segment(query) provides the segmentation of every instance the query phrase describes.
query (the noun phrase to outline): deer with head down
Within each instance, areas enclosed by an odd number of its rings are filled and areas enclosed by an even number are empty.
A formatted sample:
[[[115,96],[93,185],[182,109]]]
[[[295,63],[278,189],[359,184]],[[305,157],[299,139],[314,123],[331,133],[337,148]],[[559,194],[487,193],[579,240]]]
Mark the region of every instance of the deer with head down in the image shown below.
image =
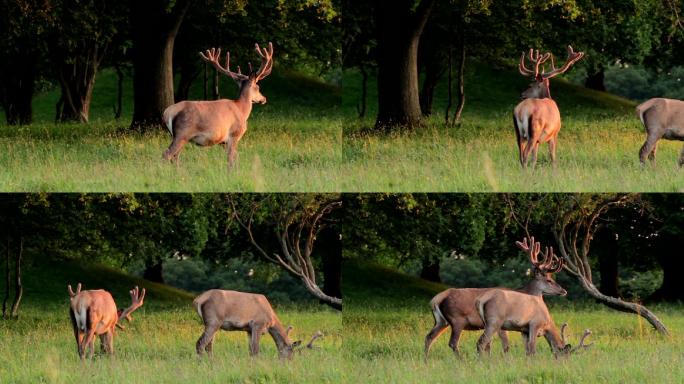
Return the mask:
[[[533,70],[527,68],[525,51],[522,55],[519,64],[519,72],[524,76],[534,78],[528,89],[521,94],[522,101],[514,108],[514,122],[519,150],[519,159],[522,166],[525,169],[530,161],[533,168],[536,162],[538,148],[541,143],[549,143],[551,161],[555,165],[556,158],[557,136],[561,128],[561,119],[559,110],[557,105],[551,97],[550,90],[550,79],[564,73],[584,56],[584,52],[575,52],[570,45],[567,49],[567,60],[562,67],[556,68],[553,55],[549,53],[542,54],[537,50],[530,49],[527,59],[533,64]],[[545,64],[551,60],[551,70],[546,73]]]
[[[478,353],[485,352],[489,353],[491,340],[493,335],[503,330],[521,332],[528,356],[536,353],[536,338],[544,335],[555,356],[571,353],[589,345],[584,345],[584,341],[591,332],[586,330],[580,341],[580,345],[573,349],[570,344],[566,344],[564,334],[559,334],[546,305],[541,295],[532,295],[521,292],[503,289],[491,289],[479,296],[475,301],[478,315],[484,326],[484,331],[477,343]],[[567,292],[554,282],[544,289],[544,293],[564,296]],[[544,253],[545,260],[559,260],[559,269],[562,268],[562,259],[555,256],[552,248],[547,247]],[[536,245],[535,250],[538,254],[538,249]]]
[[[660,139],[677,140],[684,141],[684,101],[661,98],[654,98],[643,103],[636,107],[637,116],[641,121],[646,131],[647,137],[645,142],[640,150],[639,156],[642,166],[648,157],[651,163],[655,163],[656,158],[657,144]],[[681,151],[678,163],[680,167],[684,166],[684,146]]]
[[[455,353],[459,355],[458,344],[462,330],[480,330],[484,328],[484,324],[477,311],[475,303],[484,293],[503,288],[450,288],[436,295],[430,302],[435,322],[434,326],[425,338],[424,354],[426,361],[433,342],[450,326],[452,330],[449,345]],[[535,242],[534,237],[529,237],[529,244],[527,238],[515,245],[528,254],[533,267],[533,278],[522,288],[516,291],[542,298],[543,294],[564,296],[567,292],[554,281],[553,274],[559,271],[563,265],[562,260],[554,255],[544,254],[544,260],[539,260],[539,254],[541,250],[540,242]],[[508,352],[509,344],[506,330],[501,329],[498,333],[501,339],[504,352]]]
[[[145,295],[145,289],[140,290],[137,286],[129,291],[133,303],[126,310],[118,311],[112,295],[104,290],[81,290],[82,284],[78,283],[75,293],[69,284],[68,289],[70,297],[70,315],[79,355],[83,361],[86,357],[86,352],[90,352],[90,358],[93,358],[95,336],[100,336],[101,348],[105,353],[112,354],[114,333],[116,327],[123,328],[119,321],[123,320],[132,321],[130,314],[142,306]]]
[[[296,349],[301,346],[301,341],[292,342],[289,337],[292,327],[284,328],[265,295],[226,290],[212,289],[201,294],[192,302],[206,328],[196,344],[197,354],[201,356],[205,350],[211,357],[214,337],[217,331],[221,329],[228,331],[245,331],[249,337],[249,350],[250,356],[257,356],[259,352],[259,344],[261,336],[268,332],[274,341],[281,359],[291,359]],[[324,335],[319,330],[312,337],[306,348],[313,348],[313,342]]]
[[[163,155],[164,159],[177,162],[181,151],[185,144],[192,142],[200,146],[212,146],[218,144],[222,144],[226,150],[229,169],[233,166],[237,153],[237,145],[247,129],[247,121],[251,113],[253,103],[266,104],[267,100],[260,90],[259,82],[271,73],[273,65],[273,46],[270,42],[267,48],[261,48],[255,43],[255,49],[261,59],[261,67],[255,72],[249,63],[249,74],[243,74],[238,65],[236,73],[230,69],[230,53],[226,52],[225,67],[219,63],[221,50],[212,48],[204,53],[200,53],[201,58],[211,64],[219,72],[229,77],[237,83],[240,89],[238,100],[190,101],[183,101],[170,106],[163,112],[163,119],[173,137],[173,141]]]

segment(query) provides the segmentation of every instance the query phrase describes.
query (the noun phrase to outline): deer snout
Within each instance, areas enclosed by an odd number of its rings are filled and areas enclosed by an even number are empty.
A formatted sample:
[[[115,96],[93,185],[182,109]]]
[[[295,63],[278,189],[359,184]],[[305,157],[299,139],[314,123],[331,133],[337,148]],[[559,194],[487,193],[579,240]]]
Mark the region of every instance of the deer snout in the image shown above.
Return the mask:
[[[564,296],[563,297],[567,295],[567,291],[566,290],[561,288],[560,292],[560,296]]]

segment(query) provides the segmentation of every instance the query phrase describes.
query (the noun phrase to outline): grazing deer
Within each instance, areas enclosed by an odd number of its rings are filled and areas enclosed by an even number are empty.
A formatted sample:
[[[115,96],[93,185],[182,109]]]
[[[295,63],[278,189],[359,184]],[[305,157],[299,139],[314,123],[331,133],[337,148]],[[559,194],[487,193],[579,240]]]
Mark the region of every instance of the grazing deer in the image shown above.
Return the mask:
[[[459,355],[458,344],[462,330],[480,330],[484,328],[484,324],[477,311],[475,303],[478,298],[488,292],[503,288],[450,288],[436,295],[430,302],[435,321],[435,325],[427,335],[425,341],[424,353],[427,360],[430,349],[435,340],[450,326],[452,330],[449,345],[455,353]],[[560,271],[563,266],[563,261],[552,253],[544,252],[544,259],[540,261],[538,257],[542,246],[531,237],[528,245],[528,239],[515,243],[519,248],[529,254],[530,260],[533,266],[533,279],[528,282],[526,286],[516,291],[541,298],[543,294],[560,295],[564,296],[567,292],[554,281],[552,274]],[[504,352],[508,352],[509,346],[508,336],[505,330],[501,330],[497,333],[501,339]]]
[[[641,121],[645,128],[647,136],[646,140],[640,150],[639,156],[642,166],[648,157],[651,163],[655,163],[658,140],[662,138],[670,140],[677,140],[684,141],[684,101],[661,98],[655,98],[647,101],[636,107],[637,115]],[[684,166],[684,146],[681,151],[678,163],[680,167]]]
[[[560,335],[541,296],[536,296],[514,291],[499,289],[493,289],[480,296],[476,301],[477,311],[481,319],[485,324],[484,332],[477,342],[477,349],[480,354],[484,351],[489,352],[489,347],[493,334],[502,330],[519,331],[522,335],[527,355],[533,355],[536,351],[536,338],[544,335],[556,358],[560,355],[568,354],[589,346],[584,344],[585,339],[591,334],[590,330],[585,330],[578,346],[573,348],[565,340],[564,331],[566,324],[564,324]]]
[[[514,122],[519,150],[519,156],[522,167],[526,168],[530,159],[532,167],[536,164],[538,147],[542,143],[549,143],[550,156],[553,165],[555,166],[556,157],[557,137],[561,127],[560,113],[557,105],[551,97],[549,79],[564,73],[584,56],[584,52],[574,52],[571,46],[567,47],[567,62],[560,68],[556,68],[552,54],[548,53],[541,55],[539,51],[529,50],[528,58],[534,66],[534,70],[528,69],[525,64],[526,57],[524,51],[521,57],[519,65],[519,70],[522,75],[534,79],[529,88],[521,94],[522,101],[514,108]],[[545,63],[551,59],[551,72],[545,72]]]
[[[246,331],[249,337],[249,348],[250,356],[257,356],[259,352],[259,344],[261,336],[267,332],[272,336],[281,359],[291,359],[296,348],[300,346],[301,341],[292,342],[289,338],[289,333],[293,327],[284,328],[265,296],[257,294],[226,290],[212,289],[201,294],[194,300],[193,304],[204,324],[205,329],[201,337],[197,340],[196,351],[200,357],[205,350],[211,357],[212,352],[213,340],[217,331],[221,329],[228,331]],[[313,348],[313,342],[318,338],[323,337],[322,333],[318,330],[313,336],[306,347]]]
[[[200,53],[201,58],[214,66],[218,72],[225,74],[236,82],[240,89],[239,98],[235,100],[195,101],[183,101],[170,106],[163,112],[163,119],[173,137],[173,141],[163,155],[163,159],[177,161],[181,150],[186,143],[192,142],[200,146],[212,146],[219,143],[226,147],[229,169],[233,166],[237,152],[237,145],[247,129],[247,121],[251,113],[253,103],[266,104],[267,100],[260,91],[258,83],[271,73],[273,65],[273,46],[270,42],[267,49],[261,49],[257,43],[255,48],[261,59],[261,66],[257,71],[253,71],[249,63],[249,75],[242,74],[239,65],[236,73],[230,70],[230,53],[226,53],[225,67],[219,63],[221,50],[209,49],[205,54]]]
[[[132,301],[132,305],[122,311],[118,311],[111,294],[104,290],[89,290],[81,291],[81,283],[79,283],[75,293],[69,284],[68,289],[70,297],[70,316],[80,358],[84,360],[86,356],[86,348],[88,348],[92,359],[94,352],[94,340],[96,335],[100,336],[101,347],[104,352],[113,354],[113,340],[115,327],[124,328],[118,323],[124,318],[131,322],[131,313],[143,305],[145,294],[144,287],[140,292],[137,286],[129,291]]]

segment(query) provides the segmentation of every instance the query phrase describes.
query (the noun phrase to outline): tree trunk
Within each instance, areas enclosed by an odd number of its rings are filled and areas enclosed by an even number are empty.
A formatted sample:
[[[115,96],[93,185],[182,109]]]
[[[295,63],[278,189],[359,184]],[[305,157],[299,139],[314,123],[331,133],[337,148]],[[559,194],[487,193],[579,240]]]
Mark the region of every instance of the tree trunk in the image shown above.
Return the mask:
[[[599,65],[598,67],[588,73],[587,77],[585,81],[585,86],[590,89],[601,91],[606,91],[605,82],[605,70],[603,66]]]
[[[439,260],[431,260],[427,259],[423,260],[422,269],[420,275],[421,278],[429,281],[436,282],[441,282],[440,271],[440,264]]]
[[[616,241],[614,233],[605,227],[598,231],[593,240],[594,248],[598,254],[600,281],[600,291],[607,296],[620,297],[618,285],[618,245]]]
[[[212,86],[213,92],[213,100],[217,100],[220,98],[219,83],[219,72],[215,69],[214,68],[213,84],[213,88]]]
[[[431,116],[433,107],[434,95],[435,90],[441,78],[445,71],[441,63],[436,60],[430,60],[425,65],[425,76],[422,88],[421,89],[419,97],[420,105],[423,116]]]
[[[21,266],[23,254],[23,238],[20,238],[19,243],[19,247],[15,262],[15,295],[12,306],[11,313],[11,317],[16,318],[18,317],[19,308],[23,294],[23,285],[21,279],[22,274],[21,270]]]
[[[194,81],[200,73],[195,63],[186,62],[188,63],[183,63],[180,67],[180,77],[179,81],[178,88],[175,95],[175,102],[179,102],[181,101],[188,100],[191,87]]]
[[[5,291],[3,300],[2,311],[2,315],[3,319],[7,318],[7,304],[9,299],[11,286],[10,260],[11,256],[10,247],[10,240],[8,236],[7,240],[6,257],[5,284]]]
[[[317,237],[317,243],[316,251],[319,255],[322,263],[323,283],[323,292],[330,297],[342,298],[341,282],[342,276],[342,244],[339,232],[333,227],[328,227],[321,231]],[[320,303],[327,304],[336,309],[342,310],[341,304],[335,304],[321,300]]]
[[[156,260],[152,260],[146,263],[146,268],[143,273],[143,278],[148,281],[160,283],[164,284],[163,271],[163,265],[162,261]]]
[[[422,116],[419,99],[419,90],[417,61],[419,41],[434,4],[436,0],[423,0],[413,9],[413,1],[392,2],[380,0],[376,2],[375,16],[377,28],[378,76],[378,114],[376,122],[376,129],[386,130],[396,127],[414,128],[422,125]]]
[[[369,76],[365,66],[362,65],[360,68],[361,76],[362,74],[361,89],[361,96],[359,104],[357,108],[359,118],[364,118],[366,114],[367,106],[367,96],[368,78]]]
[[[70,121],[87,123],[89,119],[89,109],[92,97],[92,93],[98,68],[103,56],[104,48],[93,46],[88,49],[83,53],[75,57],[61,59],[62,63],[58,69],[58,73],[61,89],[61,110],[59,113],[59,121],[64,122]]]
[[[458,104],[455,111],[453,123],[455,124],[459,124],[461,120],[462,113],[464,109],[465,103],[464,78],[465,67],[466,53],[466,49],[465,42],[462,38],[460,45],[459,53],[458,76],[457,80],[458,98]]]
[[[32,99],[34,91],[36,72],[35,64],[33,58],[27,57],[12,57],[2,70],[0,77],[0,101],[5,112],[6,121],[8,125],[23,125],[32,123]]]
[[[120,119],[122,112],[123,88],[124,75],[120,65],[116,65],[115,68],[117,75],[117,103],[114,110],[115,114],[115,119]]]
[[[450,113],[453,103],[453,51],[452,47],[448,47],[448,64],[447,75],[448,79],[447,86],[448,87],[447,92],[447,104],[445,114],[445,125],[448,126],[450,119]]]
[[[131,15],[133,50],[133,64],[134,74],[133,78],[134,104],[133,120],[131,124],[132,129],[144,130],[162,126],[162,114],[165,108],[174,103],[172,57],[175,38],[191,0],[178,0],[170,11],[167,11],[168,2],[160,0],[133,1],[131,8]]]
[[[648,300],[661,301],[684,301],[684,279],[681,278],[680,271],[684,270],[684,258],[677,256],[678,251],[684,247],[684,240],[681,235],[666,233],[661,233],[660,239],[656,245],[658,261],[662,268],[664,274],[662,284]]]

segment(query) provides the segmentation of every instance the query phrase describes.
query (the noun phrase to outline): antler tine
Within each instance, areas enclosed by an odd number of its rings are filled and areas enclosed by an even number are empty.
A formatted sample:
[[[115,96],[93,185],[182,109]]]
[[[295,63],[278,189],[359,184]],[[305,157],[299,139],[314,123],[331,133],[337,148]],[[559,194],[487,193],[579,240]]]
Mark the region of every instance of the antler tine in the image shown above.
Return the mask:
[[[314,334],[309,342],[306,346],[306,348],[311,349],[313,348],[313,344],[315,340],[324,336],[322,332],[319,330]]]
[[[123,311],[119,317],[119,322],[123,318],[127,319],[130,322],[132,319],[130,315],[133,312],[143,305],[146,292],[146,289],[139,290],[138,286],[133,287],[129,292],[132,302],[130,306]]]
[[[204,60],[211,64],[218,71],[230,77],[236,81],[240,81],[247,80],[248,76],[242,75],[238,68],[238,72],[234,72],[230,70],[230,56],[228,51],[226,54],[226,64],[225,69],[219,62],[221,49],[210,48],[205,53],[199,52],[200,57]]]
[[[261,48],[257,42],[255,45],[255,49],[261,58],[261,65],[256,75],[256,80],[259,81],[266,77],[271,73],[273,65],[273,46],[272,42],[268,42],[268,48]]]
[[[566,322],[561,325],[561,331],[560,329],[562,343],[563,345],[567,345],[567,340],[565,335],[565,331],[568,325],[568,323]]]
[[[559,75],[566,72],[572,66],[586,55],[584,52],[574,52],[574,49],[568,44],[567,51],[567,59],[565,64],[560,68],[555,68],[550,72],[546,73],[542,73],[542,78],[549,79]]]
[[[286,329],[285,333],[288,338],[291,331],[292,331],[294,327],[292,325],[288,325],[288,327]]]
[[[82,284],[78,282],[77,287],[75,294],[70,284],[68,286],[68,291],[69,293],[72,298],[79,294],[81,292]]]
[[[584,343],[586,338],[592,334],[592,333],[589,329],[585,329],[583,334],[578,345],[575,348],[571,349],[569,353],[573,353],[581,349],[585,349],[588,348],[593,345],[593,343],[585,344]]]
[[[541,249],[541,244],[535,241],[533,236],[529,238],[529,245],[528,242],[528,238],[523,239],[523,242],[516,241],[516,245],[522,250],[528,254],[533,265],[538,266],[538,255]]]

